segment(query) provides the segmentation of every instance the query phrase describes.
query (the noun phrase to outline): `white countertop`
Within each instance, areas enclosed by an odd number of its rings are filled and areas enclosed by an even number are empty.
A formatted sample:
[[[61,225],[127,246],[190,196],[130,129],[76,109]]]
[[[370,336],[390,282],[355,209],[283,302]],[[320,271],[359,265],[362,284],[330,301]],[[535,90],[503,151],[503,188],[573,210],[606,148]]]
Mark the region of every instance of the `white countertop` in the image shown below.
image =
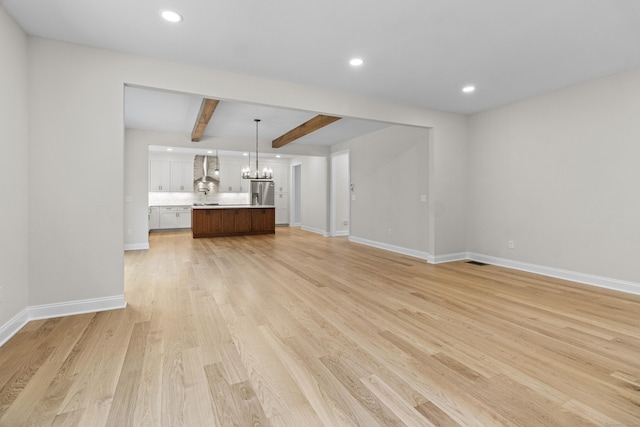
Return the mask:
[[[275,208],[275,205],[254,205],[246,204],[230,205],[226,205],[211,205],[197,206],[195,205],[191,207],[194,209],[226,209],[247,208],[251,209],[258,208]]]

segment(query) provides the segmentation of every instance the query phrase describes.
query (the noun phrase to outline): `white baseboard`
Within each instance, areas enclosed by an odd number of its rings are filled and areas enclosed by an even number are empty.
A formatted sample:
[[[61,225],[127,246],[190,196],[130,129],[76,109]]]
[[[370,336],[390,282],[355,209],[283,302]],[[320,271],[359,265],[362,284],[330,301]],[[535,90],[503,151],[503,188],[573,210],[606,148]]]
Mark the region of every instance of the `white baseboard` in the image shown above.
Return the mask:
[[[374,247],[385,250],[406,255],[420,259],[426,260],[428,261],[433,258],[431,255],[426,252],[415,250],[397,246],[375,241],[365,239],[353,236],[349,236],[349,240],[353,242]]]
[[[314,228],[305,226],[301,226],[301,229],[307,231],[323,235],[325,237],[329,237],[329,233],[328,233],[324,230]]]
[[[514,269],[562,279],[580,283],[632,294],[640,295],[640,283],[636,283],[577,272],[550,267],[538,265],[474,253],[468,253],[467,259]]]
[[[28,310],[29,309],[25,308],[5,324],[0,327],[0,346],[1,346],[20,330],[23,326],[24,327],[29,320]]]
[[[8,322],[4,325],[0,327],[0,346],[14,335],[28,322],[32,320],[46,319],[87,313],[126,308],[126,302],[123,295],[117,296],[82,300],[40,305],[36,306],[30,306],[24,309]]]
[[[429,260],[428,261],[433,264],[445,263],[449,262],[458,261],[462,260],[469,259],[469,254],[465,252],[460,253],[456,253],[436,256]]]
[[[43,319],[102,311],[125,308],[126,302],[123,295],[117,295],[119,296],[90,299],[57,303],[34,306],[28,307],[29,311],[29,320]]]
[[[126,244],[124,245],[124,249],[125,251],[134,250],[145,250],[150,248],[149,243],[147,242],[145,243],[138,243]]]
[[[633,294],[640,295],[640,283],[631,282],[561,269],[527,263],[506,259],[474,253],[464,252],[434,256],[428,253],[405,248],[369,240],[351,236],[349,236],[350,241],[426,260],[430,263],[437,264],[468,259],[518,270],[530,272],[542,275],[618,291]]]
[[[349,231],[347,230],[343,230],[339,231],[335,231],[332,235],[333,237],[344,236],[349,236]]]

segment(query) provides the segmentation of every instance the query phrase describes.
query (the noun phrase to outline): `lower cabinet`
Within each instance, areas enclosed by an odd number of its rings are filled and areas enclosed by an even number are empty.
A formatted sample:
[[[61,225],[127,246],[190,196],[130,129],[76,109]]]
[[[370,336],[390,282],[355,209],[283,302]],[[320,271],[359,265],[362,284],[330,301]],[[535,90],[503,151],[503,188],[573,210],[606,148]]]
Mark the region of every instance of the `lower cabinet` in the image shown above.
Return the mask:
[[[251,230],[251,209],[241,208],[236,209],[222,209],[223,214],[222,217],[222,232],[228,234],[245,233]]]
[[[250,234],[260,234],[275,233],[275,208],[232,208],[226,209],[193,209],[192,214],[192,227],[193,237],[209,237],[239,235]]]
[[[191,228],[191,209],[182,207],[159,207],[159,223],[157,229],[168,229]]]
[[[159,227],[159,208],[157,207],[149,207],[148,210],[148,229],[151,230],[158,229]]]
[[[288,225],[290,221],[289,218],[289,200],[288,193],[284,192],[275,192],[275,209],[276,207],[275,220],[276,224],[283,225],[285,224]]]
[[[198,210],[194,209],[192,212],[192,229],[194,236],[197,233],[205,235],[216,234],[222,234],[223,230],[222,225],[223,210],[213,210],[209,209],[203,210]]]
[[[263,209],[259,208],[254,208],[256,209],[251,209],[251,231],[258,232],[275,232],[275,209],[271,208],[267,208]]]

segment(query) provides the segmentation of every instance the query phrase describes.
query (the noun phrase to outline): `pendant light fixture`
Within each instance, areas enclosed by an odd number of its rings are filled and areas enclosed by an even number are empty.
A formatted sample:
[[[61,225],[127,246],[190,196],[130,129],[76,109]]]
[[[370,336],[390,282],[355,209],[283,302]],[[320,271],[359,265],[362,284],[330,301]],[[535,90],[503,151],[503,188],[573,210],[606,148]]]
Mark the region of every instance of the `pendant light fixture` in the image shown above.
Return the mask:
[[[256,126],[256,151],[255,170],[252,170],[251,167],[250,156],[249,159],[249,165],[244,167],[242,170],[242,179],[272,179],[273,173],[272,169],[265,167],[261,172],[259,168],[258,149],[258,128],[260,119],[254,119]]]

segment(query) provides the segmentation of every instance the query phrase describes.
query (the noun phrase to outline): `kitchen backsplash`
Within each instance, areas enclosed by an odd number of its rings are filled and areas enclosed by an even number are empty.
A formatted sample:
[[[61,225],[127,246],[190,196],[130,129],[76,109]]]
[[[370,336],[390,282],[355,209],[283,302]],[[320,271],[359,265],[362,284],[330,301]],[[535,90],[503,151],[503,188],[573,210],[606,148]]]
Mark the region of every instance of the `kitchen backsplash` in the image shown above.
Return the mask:
[[[232,204],[250,204],[249,193],[211,193],[207,195],[203,193],[175,192],[149,192],[149,206],[168,206],[191,205],[195,203],[209,203]]]

